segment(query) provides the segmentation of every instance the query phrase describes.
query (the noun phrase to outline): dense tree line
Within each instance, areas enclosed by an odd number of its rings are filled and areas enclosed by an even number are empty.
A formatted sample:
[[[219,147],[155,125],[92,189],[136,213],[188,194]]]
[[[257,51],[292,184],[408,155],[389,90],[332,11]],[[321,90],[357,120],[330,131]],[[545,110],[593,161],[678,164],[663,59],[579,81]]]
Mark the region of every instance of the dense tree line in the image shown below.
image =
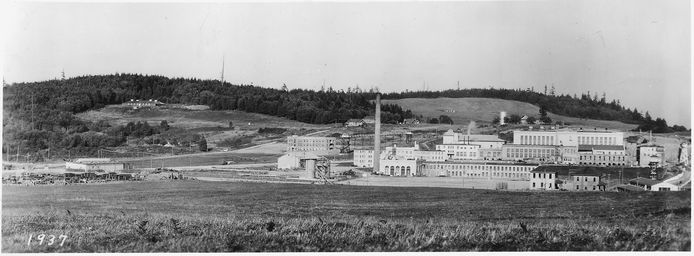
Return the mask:
[[[67,79],[27,83],[17,83],[4,88],[5,98],[13,98],[5,103],[6,109],[26,120],[31,117],[30,111],[34,111],[34,119],[31,123],[41,129],[42,125],[52,126],[60,122],[70,122],[70,113],[77,113],[93,109],[97,109],[109,104],[120,104],[132,99],[155,99],[167,103],[175,103],[208,105],[212,110],[239,110],[282,117],[308,123],[321,124],[343,122],[351,118],[362,118],[373,113],[375,106],[371,101],[375,98],[375,92],[347,91],[336,91],[331,88],[319,91],[296,89],[290,90],[265,88],[248,85],[234,85],[213,80],[204,80],[132,74],[114,74],[116,75],[84,76]],[[405,118],[413,117],[411,112],[402,110],[398,105],[384,106],[382,122],[400,122]],[[43,121],[39,116],[48,118]]]

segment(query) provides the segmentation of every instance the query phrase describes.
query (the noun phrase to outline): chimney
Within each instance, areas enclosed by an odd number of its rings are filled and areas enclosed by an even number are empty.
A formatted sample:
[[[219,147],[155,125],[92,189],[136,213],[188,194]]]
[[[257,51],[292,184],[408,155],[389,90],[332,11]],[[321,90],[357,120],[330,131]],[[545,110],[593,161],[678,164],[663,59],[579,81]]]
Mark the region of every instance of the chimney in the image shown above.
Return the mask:
[[[374,148],[374,159],[373,163],[374,163],[373,171],[374,173],[378,173],[380,169],[380,114],[381,116],[380,109],[380,93],[376,93],[375,114],[375,125]]]

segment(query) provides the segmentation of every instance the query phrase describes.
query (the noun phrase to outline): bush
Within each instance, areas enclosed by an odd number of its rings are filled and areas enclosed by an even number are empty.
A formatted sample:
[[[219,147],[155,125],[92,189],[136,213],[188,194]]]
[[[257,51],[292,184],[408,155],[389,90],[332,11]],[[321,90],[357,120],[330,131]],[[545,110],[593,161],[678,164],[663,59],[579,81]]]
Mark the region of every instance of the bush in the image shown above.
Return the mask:
[[[287,129],[283,128],[276,128],[262,127],[264,128],[259,128],[258,133],[263,134],[281,134],[285,132],[286,132]]]

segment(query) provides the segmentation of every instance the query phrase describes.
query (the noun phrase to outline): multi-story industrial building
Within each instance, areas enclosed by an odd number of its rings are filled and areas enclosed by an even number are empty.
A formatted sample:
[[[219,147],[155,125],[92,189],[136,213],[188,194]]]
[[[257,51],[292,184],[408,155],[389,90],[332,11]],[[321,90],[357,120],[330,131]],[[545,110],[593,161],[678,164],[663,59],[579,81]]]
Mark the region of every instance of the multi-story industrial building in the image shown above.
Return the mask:
[[[578,148],[579,159],[578,163],[581,165],[614,166],[625,166],[628,162],[626,153],[623,145],[580,145]]]
[[[452,160],[475,160],[481,157],[479,152],[480,150],[480,145],[470,144],[444,144],[440,145],[436,145],[436,151],[443,151],[446,153],[447,159]]]
[[[493,148],[501,148],[501,146],[505,144],[504,140],[499,138],[495,135],[471,135],[469,134],[465,135],[461,133],[457,133],[452,130],[449,130],[443,134],[443,144],[448,145],[456,145],[460,144],[469,145],[479,145],[482,149]]]
[[[412,147],[397,147],[397,145],[392,147],[387,147],[380,152],[381,160],[385,158],[387,154],[395,154],[399,156],[403,156],[408,159],[414,159],[432,162],[441,162],[447,159],[446,153],[443,151],[430,151],[420,150],[418,146]],[[360,167],[373,167],[373,157],[374,149],[355,149],[353,155],[353,165]]]
[[[665,156],[664,153],[664,147],[659,145],[642,145],[637,147],[637,151],[636,153],[638,165],[642,167],[647,167],[653,165],[657,167],[661,167],[664,163]]]
[[[557,180],[557,173],[553,171],[541,170],[531,170],[531,176],[529,182],[529,190],[557,190],[558,188],[556,180]]]
[[[507,144],[503,146],[501,156],[503,160],[536,162],[547,163],[572,164],[577,163],[578,159],[577,146],[564,146],[542,145],[525,145]]]
[[[600,183],[600,175],[582,174],[581,175],[570,176],[565,181],[564,179],[562,188],[566,190],[573,191],[603,191],[606,187]]]
[[[544,130],[534,131],[520,131],[514,131],[513,144],[530,145],[556,145],[567,146],[590,145],[624,145],[622,132],[600,131],[586,131],[582,130],[576,131],[564,130],[542,131]]]
[[[624,147],[622,132],[599,131],[586,131],[554,130],[552,131],[541,130],[537,131],[514,131],[514,139],[513,144],[505,144],[502,153],[503,160],[520,160],[550,163],[573,164],[608,165],[624,165],[628,162]]]
[[[287,137],[287,152],[311,152],[319,155],[328,154],[332,154],[339,153],[338,139],[334,137],[322,137],[300,136],[295,135]]]

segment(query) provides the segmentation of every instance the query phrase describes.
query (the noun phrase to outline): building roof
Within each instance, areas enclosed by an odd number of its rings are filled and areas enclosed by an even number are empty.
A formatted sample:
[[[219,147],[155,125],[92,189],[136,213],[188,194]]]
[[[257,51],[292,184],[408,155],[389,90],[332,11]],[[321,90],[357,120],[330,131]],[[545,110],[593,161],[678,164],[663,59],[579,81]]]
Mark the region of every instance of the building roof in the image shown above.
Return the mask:
[[[578,147],[578,151],[583,151],[602,150],[623,150],[625,149],[623,145],[579,145]]]
[[[502,142],[505,140],[499,138],[497,135],[489,135],[477,134],[474,134],[470,135],[461,135],[460,140],[466,140],[479,142],[482,141]]]
[[[652,144],[648,144],[646,145],[641,145],[637,146],[637,148],[646,147],[650,147],[663,148],[663,146]]]
[[[284,155],[282,156],[287,156],[296,157],[300,159],[319,159],[320,157],[315,154],[308,152],[292,152]]]
[[[605,176],[609,175],[612,179],[621,177],[624,179],[631,179],[639,176],[648,175],[651,171],[651,169],[647,167],[609,167],[587,166],[563,165],[544,165],[539,167],[535,170],[542,171],[555,171],[560,176]],[[663,171],[661,168],[659,171]]]
[[[651,186],[657,184],[662,182],[660,181],[654,180],[642,177],[639,177],[628,181],[632,184],[639,184]]]
[[[632,191],[644,191],[646,190],[642,187],[628,184],[619,184],[621,185],[616,185],[615,188],[621,188],[625,190]]]
[[[501,162],[483,161],[472,161],[452,160],[447,160],[444,162],[428,162],[426,163],[437,164],[480,164],[494,166],[499,165],[520,166],[538,166],[538,164],[529,163],[521,162],[517,162],[505,161]]]
[[[367,116],[366,116],[362,119],[375,119],[375,116],[371,115]]]
[[[403,120],[405,121],[403,122],[410,122],[419,121],[418,119],[414,118],[407,118]]]
[[[363,119],[348,119],[347,122],[363,122]]]

